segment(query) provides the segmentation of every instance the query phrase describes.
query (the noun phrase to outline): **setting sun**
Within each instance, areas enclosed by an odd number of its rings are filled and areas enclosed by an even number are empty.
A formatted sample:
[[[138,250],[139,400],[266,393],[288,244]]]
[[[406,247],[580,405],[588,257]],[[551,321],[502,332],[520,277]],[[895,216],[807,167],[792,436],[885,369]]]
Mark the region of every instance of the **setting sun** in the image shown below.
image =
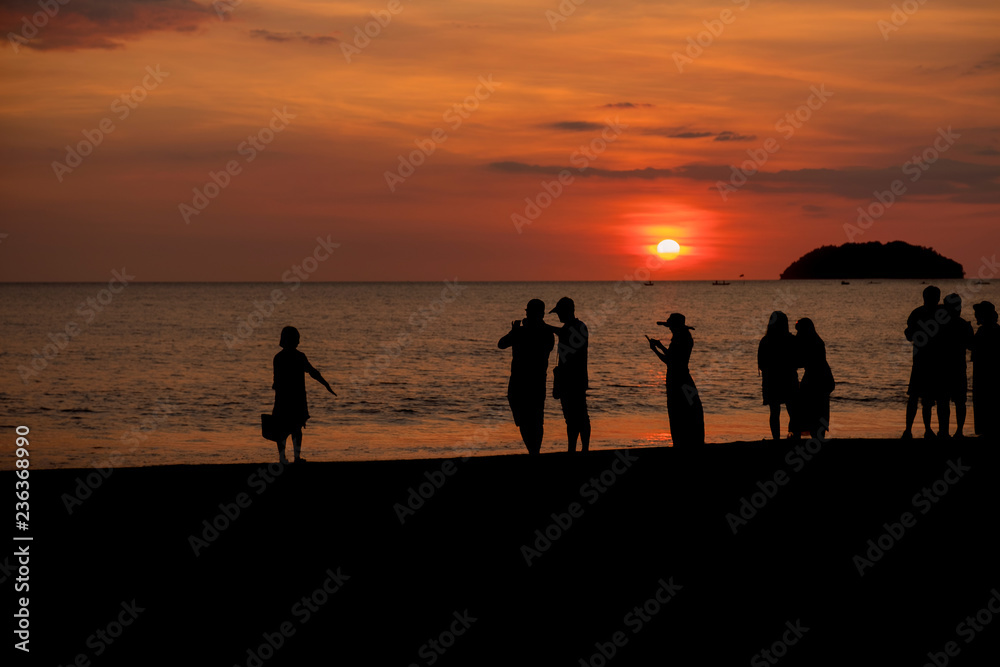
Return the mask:
[[[676,241],[668,239],[660,241],[657,247],[657,253],[664,255],[677,255],[680,251],[680,246]]]

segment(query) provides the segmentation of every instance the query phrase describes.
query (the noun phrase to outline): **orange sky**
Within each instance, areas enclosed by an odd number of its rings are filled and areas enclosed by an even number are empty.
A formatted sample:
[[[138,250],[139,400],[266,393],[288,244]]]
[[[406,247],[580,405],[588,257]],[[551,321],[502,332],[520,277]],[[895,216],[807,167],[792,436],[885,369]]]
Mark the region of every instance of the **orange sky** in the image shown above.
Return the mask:
[[[24,24],[40,11],[38,2],[15,0],[0,9],[4,35],[2,121],[3,169],[0,281],[100,280],[124,266],[140,280],[279,280],[283,272],[312,253],[319,235],[341,245],[313,280],[618,280],[645,266],[652,247],[665,237],[679,241],[683,253],[652,272],[654,279],[776,278],[786,265],[819,244],[898,239],[933,247],[975,272],[982,256],[1000,253],[1000,12],[995,0],[907,3],[916,12],[894,16],[890,2],[685,2],[513,0],[462,3],[421,0],[354,2],[220,0],[215,6],[190,0],[70,0],[34,32]],[[876,191],[888,191],[897,179],[906,190],[870,227],[847,234]],[[720,187],[751,155],[768,157],[740,187],[720,195]],[[417,143],[435,149],[402,181],[390,176]],[[229,165],[228,183],[195,215],[196,193]],[[546,205],[528,226],[514,221],[539,194]],[[542,182],[557,183],[562,169],[567,183],[550,203]],[[65,146],[93,148],[75,164]],[[926,171],[907,161],[927,150]],[[366,27],[376,35],[366,42],[355,38]],[[241,143],[260,132],[259,148]]]

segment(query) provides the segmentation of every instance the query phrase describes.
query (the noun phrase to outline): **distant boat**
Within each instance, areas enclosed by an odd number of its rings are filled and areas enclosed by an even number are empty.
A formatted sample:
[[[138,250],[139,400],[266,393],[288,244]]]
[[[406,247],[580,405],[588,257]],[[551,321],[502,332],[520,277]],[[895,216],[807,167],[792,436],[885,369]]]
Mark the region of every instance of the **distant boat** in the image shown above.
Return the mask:
[[[643,284],[643,285],[648,286],[653,286],[654,283],[651,281],[645,281]]]
[[[842,280],[841,283],[841,285],[849,285],[850,283],[850,282]]]
[[[974,284],[977,285],[990,285],[990,282],[981,280],[977,280]]]
[[[712,285],[721,286],[727,286],[731,284],[727,281],[713,281]]]

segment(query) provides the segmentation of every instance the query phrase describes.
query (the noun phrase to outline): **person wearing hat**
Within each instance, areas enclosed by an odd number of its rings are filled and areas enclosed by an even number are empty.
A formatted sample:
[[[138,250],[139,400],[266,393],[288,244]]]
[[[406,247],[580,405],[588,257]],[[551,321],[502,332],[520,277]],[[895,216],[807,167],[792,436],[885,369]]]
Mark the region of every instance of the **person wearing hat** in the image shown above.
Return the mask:
[[[660,340],[647,338],[651,349],[663,363],[667,365],[666,381],[667,409],[671,435],[674,446],[704,445],[705,435],[703,409],[698,392],[689,370],[689,362],[693,347],[693,339],[689,331],[694,328],[687,326],[685,315],[678,313],[672,313],[667,320],[656,324],[669,328],[672,335],[669,347],[664,347]]]
[[[511,329],[497,344],[500,349],[512,348],[511,372],[508,387],[507,397],[514,420],[529,454],[539,454],[543,438],[544,406],[546,395],[546,384],[549,355],[554,346],[554,336],[544,321],[545,305],[540,299],[531,299],[525,308],[526,317],[520,321],[511,321]]]
[[[570,297],[562,297],[550,312],[557,314],[563,326],[559,328],[550,326],[550,330],[558,336],[558,363],[554,370],[553,397],[560,399],[567,428],[568,452],[575,452],[578,437],[583,452],[589,451],[591,428],[587,405],[587,392],[589,385],[587,362],[589,341],[589,332],[585,323],[575,317],[575,302]]]
[[[974,430],[977,435],[1000,439],[1000,326],[996,309],[993,303],[984,301],[973,306],[976,321],[979,327],[975,334],[972,345]]]

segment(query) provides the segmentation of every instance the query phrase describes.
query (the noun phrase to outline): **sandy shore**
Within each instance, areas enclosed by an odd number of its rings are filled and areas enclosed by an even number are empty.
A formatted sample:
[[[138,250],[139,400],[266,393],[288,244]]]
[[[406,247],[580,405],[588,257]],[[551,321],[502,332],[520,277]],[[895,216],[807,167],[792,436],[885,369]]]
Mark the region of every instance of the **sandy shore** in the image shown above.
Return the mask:
[[[832,440],[824,444],[755,443],[712,445],[693,451],[665,449],[613,450],[580,455],[509,456],[377,462],[207,466],[35,471],[31,477],[30,607],[32,663],[255,665],[301,664],[440,665],[535,664],[544,665],[663,664],[686,655],[685,664],[809,664],[921,664],[950,647],[963,665],[977,664],[1000,646],[1000,616],[974,630],[963,622],[986,608],[1000,582],[996,549],[1000,445],[971,438],[960,442]],[[3,485],[14,487],[14,473],[4,472]],[[4,569],[8,587],[17,572]]]

